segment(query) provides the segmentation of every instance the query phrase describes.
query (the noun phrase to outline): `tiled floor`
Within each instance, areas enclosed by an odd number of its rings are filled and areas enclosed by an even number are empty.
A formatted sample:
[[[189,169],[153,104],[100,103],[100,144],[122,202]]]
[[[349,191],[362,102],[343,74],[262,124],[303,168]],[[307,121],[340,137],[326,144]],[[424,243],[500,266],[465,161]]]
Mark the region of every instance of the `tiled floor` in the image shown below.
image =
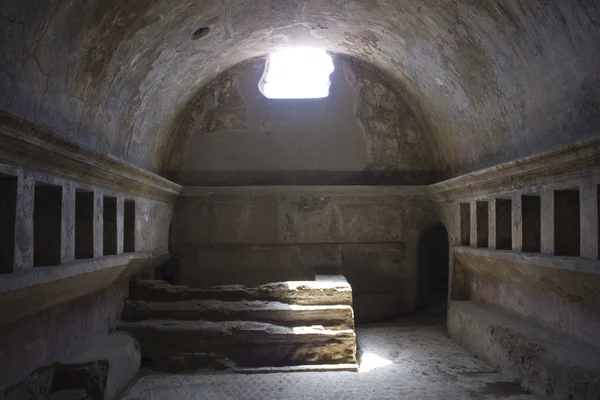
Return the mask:
[[[124,392],[120,400],[146,400],[231,399],[378,399],[478,399],[533,400],[533,396],[526,393],[485,362],[474,357],[466,350],[451,341],[439,321],[417,316],[392,324],[365,325],[357,329],[360,352],[363,361],[360,373],[342,372],[316,372],[257,374],[252,375],[208,372],[191,375],[140,375],[131,387]]]

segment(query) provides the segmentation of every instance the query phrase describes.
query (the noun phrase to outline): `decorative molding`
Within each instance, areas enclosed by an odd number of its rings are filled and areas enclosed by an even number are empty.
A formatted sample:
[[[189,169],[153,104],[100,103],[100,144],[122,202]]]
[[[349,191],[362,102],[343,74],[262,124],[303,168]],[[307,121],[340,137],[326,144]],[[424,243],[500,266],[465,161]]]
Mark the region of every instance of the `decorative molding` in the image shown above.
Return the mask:
[[[256,196],[313,196],[336,197],[352,196],[355,197],[394,197],[428,195],[428,185],[416,186],[368,186],[360,185],[352,186],[318,185],[316,186],[230,186],[216,187],[188,186],[184,187],[181,193],[181,197],[231,196],[249,197]]]
[[[438,202],[448,202],[458,198],[510,191],[524,188],[555,184],[559,182],[579,179],[589,176],[600,176],[600,137],[593,139],[559,147],[551,151],[523,158],[467,174],[428,186],[431,193]]]
[[[72,180],[138,196],[142,196],[162,201],[173,202],[182,189],[180,185],[111,156],[107,156],[83,147],[72,141],[60,136],[49,130],[0,110],[0,162],[10,164]]]

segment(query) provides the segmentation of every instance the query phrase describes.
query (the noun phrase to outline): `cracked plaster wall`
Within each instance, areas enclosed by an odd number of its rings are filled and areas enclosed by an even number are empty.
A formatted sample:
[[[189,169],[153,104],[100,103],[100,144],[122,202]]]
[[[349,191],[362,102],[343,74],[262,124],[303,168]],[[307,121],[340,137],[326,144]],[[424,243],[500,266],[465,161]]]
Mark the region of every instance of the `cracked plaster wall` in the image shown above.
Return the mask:
[[[401,91],[369,65],[352,58],[334,55],[335,70],[330,77],[331,84],[329,97],[320,99],[268,99],[261,94],[258,84],[264,72],[265,58],[259,58],[238,65],[220,75],[188,105],[186,116],[181,116],[179,130],[175,136],[181,139],[180,145],[173,148],[169,177],[184,185],[306,184],[422,184],[437,181],[429,134],[404,99]]]
[[[222,71],[243,60],[266,53],[281,45],[308,44],[359,58],[379,67],[402,87],[407,101],[417,111],[431,134],[436,165],[448,177],[597,135],[599,113],[600,3],[590,0],[409,1],[273,0],[258,2],[247,0],[168,1],[138,0],[129,2],[54,0],[41,3],[33,0],[5,0],[0,6],[0,107],[53,130],[81,144],[115,156],[152,171],[162,172],[178,117],[189,100]],[[192,33],[201,26],[211,26],[210,35],[198,40],[191,40]]]

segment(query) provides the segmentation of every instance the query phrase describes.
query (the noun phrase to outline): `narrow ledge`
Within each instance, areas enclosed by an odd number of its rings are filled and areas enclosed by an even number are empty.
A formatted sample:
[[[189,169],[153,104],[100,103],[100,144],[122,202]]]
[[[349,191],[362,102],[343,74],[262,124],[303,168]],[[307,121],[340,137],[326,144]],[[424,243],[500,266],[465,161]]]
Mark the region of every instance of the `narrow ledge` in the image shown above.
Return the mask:
[[[396,197],[420,195],[429,195],[427,185],[415,186],[372,186],[358,185],[354,186],[334,185],[308,185],[306,186],[224,186],[220,187],[200,186],[185,186],[181,193],[181,197],[231,196],[245,196],[249,197],[258,196],[278,196],[283,195],[288,196],[292,195],[301,196],[326,196],[341,197],[345,196],[362,197]]]
[[[100,271],[157,257],[156,253],[150,252],[137,252],[87,259],[81,259],[55,266],[37,267],[19,270],[9,274],[0,275],[0,296],[6,293],[27,288],[34,286],[47,284],[81,275]]]
[[[79,260],[57,266],[31,268],[0,276],[0,323],[7,323],[31,315],[58,304],[73,300],[94,292],[107,288],[117,281],[128,278],[147,270],[155,268],[163,264],[171,256],[166,252],[141,252],[102,257],[93,259]]]
[[[137,195],[144,195],[157,200],[172,202],[181,190],[181,186],[160,176],[142,169],[111,156],[104,155],[83,147],[74,142],[60,136],[49,130],[0,110],[0,162],[23,167],[63,178]]]
[[[600,261],[584,259],[577,257],[561,257],[541,254],[494,250],[461,246],[454,246],[452,250],[453,261],[455,266],[464,268],[472,273],[483,274],[494,277],[503,281],[507,281],[535,288],[537,290],[550,291],[559,296],[575,301],[585,300],[595,304],[600,304]]]
[[[556,183],[557,179],[564,180],[577,179],[586,176],[597,176],[600,169],[600,138],[592,139],[562,146],[546,152],[518,159],[433,184],[429,186],[430,193],[440,201],[450,201],[465,196],[473,196],[479,194],[487,194],[491,191],[504,191],[513,190],[516,186],[521,187],[538,186],[552,183]]]

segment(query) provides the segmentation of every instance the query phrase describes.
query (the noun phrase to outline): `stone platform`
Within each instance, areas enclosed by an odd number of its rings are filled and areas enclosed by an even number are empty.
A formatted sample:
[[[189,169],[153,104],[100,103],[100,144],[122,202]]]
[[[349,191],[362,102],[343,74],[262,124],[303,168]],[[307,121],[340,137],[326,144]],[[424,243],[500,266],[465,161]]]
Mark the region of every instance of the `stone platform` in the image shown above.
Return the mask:
[[[126,302],[119,329],[129,332],[140,342],[142,355],[149,368],[162,371],[179,372],[207,368],[227,368],[248,371],[254,368],[282,368],[356,370],[356,342],[351,288],[343,276],[317,276],[315,281],[280,282],[249,288],[242,286],[218,286],[203,288],[190,288],[170,285],[164,281],[144,280],[132,282],[129,298]]]

